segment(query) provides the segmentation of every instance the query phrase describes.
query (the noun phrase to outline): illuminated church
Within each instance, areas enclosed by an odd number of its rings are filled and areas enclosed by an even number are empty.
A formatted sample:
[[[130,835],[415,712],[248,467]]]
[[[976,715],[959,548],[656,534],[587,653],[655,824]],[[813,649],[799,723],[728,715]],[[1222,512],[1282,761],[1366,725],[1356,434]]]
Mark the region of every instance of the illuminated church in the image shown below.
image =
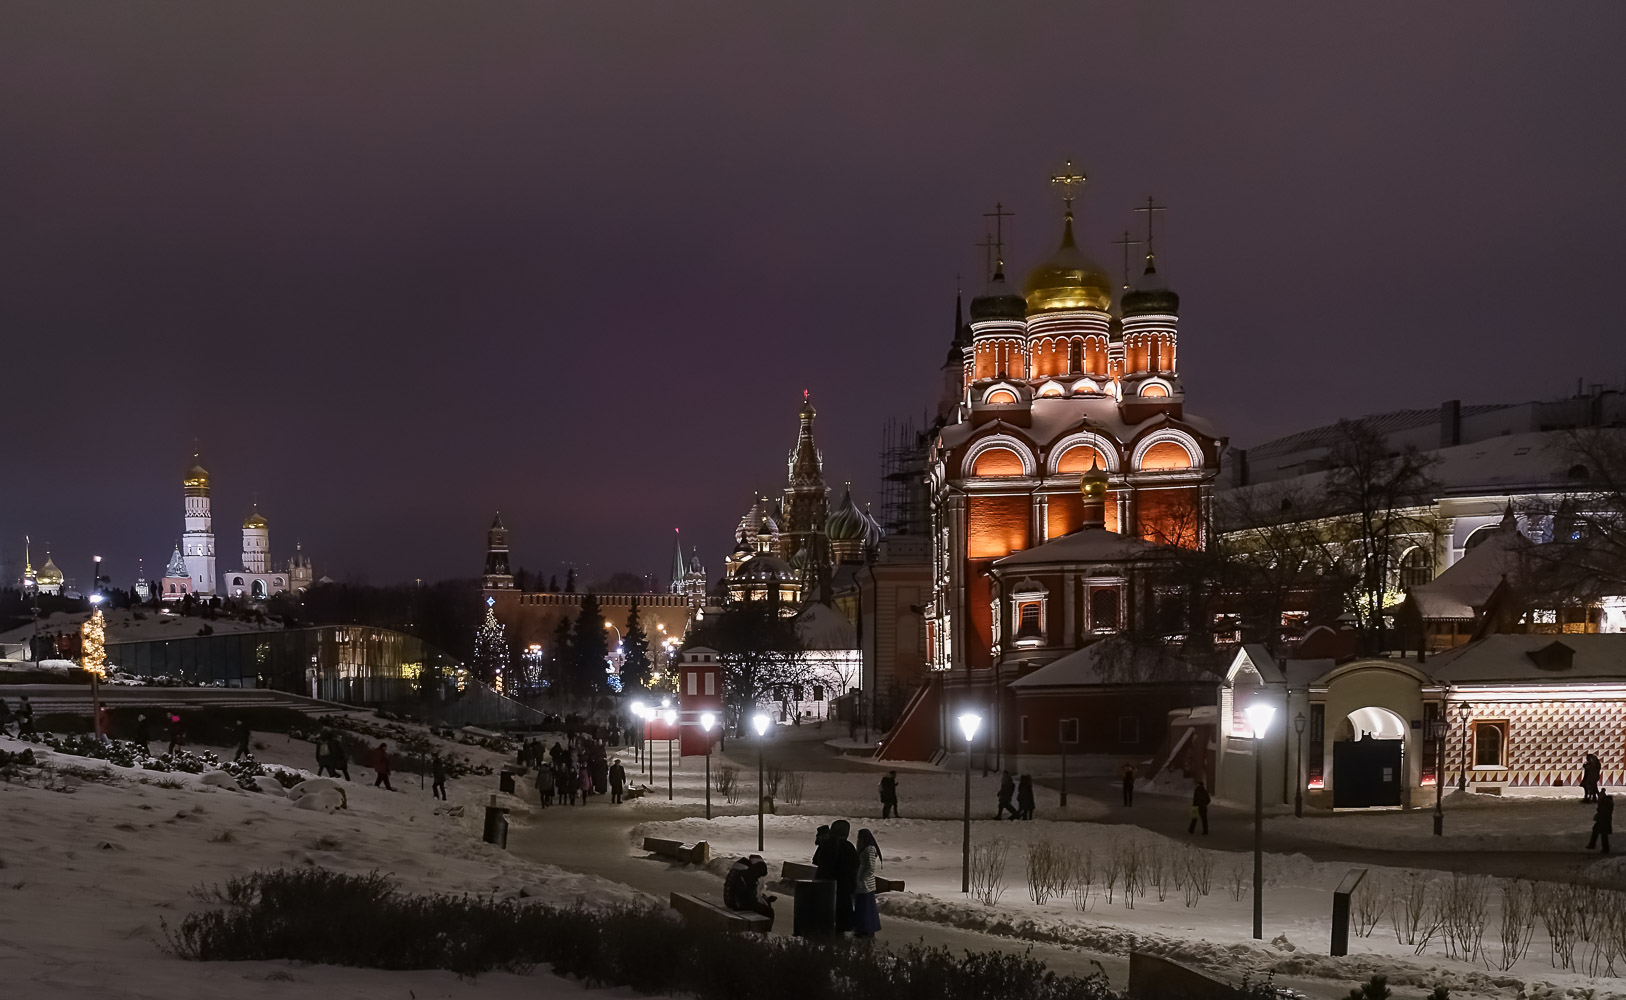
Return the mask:
[[[1101,638],[1133,627],[1155,597],[1143,579],[1162,551],[1206,543],[1210,492],[1225,441],[1186,409],[1179,353],[1179,297],[1158,275],[1149,232],[1143,274],[1115,295],[1114,280],[1081,249],[1073,192],[1085,179],[1069,167],[1053,180],[1063,192],[1058,245],[1016,288],[1008,283],[1002,258],[985,290],[970,302],[970,321],[957,336],[945,368],[946,399],[928,463],[932,539],[931,600],[926,613],[928,657],[933,674],[904,712],[882,752],[893,758],[925,757],[954,744],[949,716],[964,704],[993,710],[987,736],[1014,753],[1056,753],[1058,743],[1079,740],[1077,717],[1031,734],[1013,683],[1055,664],[1070,685],[1091,676],[1077,661]],[[1149,727],[1120,748],[1127,752],[1157,746],[1161,723],[1152,712]],[[1117,750],[1118,741],[1084,728],[1113,746],[1073,748],[1084,752]]]

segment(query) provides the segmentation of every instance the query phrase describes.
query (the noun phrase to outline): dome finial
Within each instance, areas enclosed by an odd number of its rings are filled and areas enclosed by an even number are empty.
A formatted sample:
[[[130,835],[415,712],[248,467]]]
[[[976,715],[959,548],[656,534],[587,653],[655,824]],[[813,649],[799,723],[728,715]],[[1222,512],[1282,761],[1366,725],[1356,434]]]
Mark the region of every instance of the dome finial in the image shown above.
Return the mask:
[[[1075,171],[1072,163],[1070,159],[1064,161],[1064,166],[1061,173],[1052,177],[1050,182],[1062,187],[1065,214],[1067,223],[1067,231],[1070,235],[1073,216],[1074,186],[1081,187],[1086,183],[1087,179],[1084,175]]]

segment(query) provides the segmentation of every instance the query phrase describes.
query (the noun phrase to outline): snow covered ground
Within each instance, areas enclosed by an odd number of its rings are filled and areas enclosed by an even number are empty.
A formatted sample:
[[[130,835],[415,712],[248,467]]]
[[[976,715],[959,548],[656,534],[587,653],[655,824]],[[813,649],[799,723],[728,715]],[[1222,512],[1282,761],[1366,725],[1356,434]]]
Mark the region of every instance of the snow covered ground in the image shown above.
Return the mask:
[[[0,993],[32,1000],[177,997],[304,998],[319,994],[357,998],[508,997],[550,1000],[598,995],[632,995],[624,991],[589,991],[541,970],[528,977],[494,973],[466,982],[447,972],[397,972],[277,963],[197,963],[181,961],[164,951],[163,923],[176,924],[198,904],[188,891],[260,868],[317,865],[345,872],[389,872],[406,890],[530,897],[566,905],[579,899],[594,905],[642,898],[627,886],[522,860],[480,841],[481,809],[495,778],[451,781],[449,809],[419,790],[416,776],[395,774],[396,792],[372,788],[372,771],[352,765],[353,782],[346,785],[348,808],[330,813],[297,808],[285,797],[215,787],[198,775],[146,772],[35,748],[56,769],[48,787],[0,784]],[[258,755],[262,762],[308,767],[310,745],[272,735]],[[495,754],[457,745],[458,754],[494,764]],[[523,814],[527,804],[506,795],[503,803]],[[6,739],[0,749],[17,751],[29,745]]]
[[[1382,846],[1386,848],[1427,851],[1495,850],[1500,851],[1580,851],[1588,839],[1594,807],[1581,802],[1579,790],[1571,788],[1555,795],[1551,789],[1531,794],[1488,795],[1450,791],[1444,800],[1443,837],[1432,835],[1433,798],[1410,811],[1366,811],[1308,815],[1299,820],[1289,815],[1269,818],[1266,822],[1267,835],[1281,834],[1300,839],[1357,847]]]
[[[1347,864],[1322,864],[1299,855],[1266,855],[1265,942],[1251,941],[1251,854],[1210,850],[1211,890],[1189,907],[1171,877],[1162,897],[1152,886],[1126,906],[1120,883],[1110,904],[1104,899],[1104,868],[1131,847],[1182,865],[1190,852],[1186,838],[1168,838],[1133,826],[1047,820],[992,822],[996,777],[973,776],[973,841],[1007,840],[1004,895],[994,907],[968,901],[960,891],[964,773],[899,775],[905,820],[880,820],[872,789],[878,777],[868,773],[809,773],[801,805],[778,802],[779,814],[766,817],[765,855],[772,863],[809,860],[816,826],[841,817],[873,830],[886,856],[884,875],[905,880],[909,891],[884,897],[883,912],[1112,953],[1147,950],[1235,977],[1246,971],[1329,979],[1349,985],[1381,973],[1419,995],[1440,982],[1452,986],[1454,996],[1554,996],[1626,997],[1626,982],[1553,969],[1546,935],[1538,921],[1528,954],[1506,974],[1486,962],[1449,959],[1436,941],[1416,956],[1413,946],[1399,943],[1386,917],[1368,937],[1353,936],[1348,957],[1329,957],[1332,892],[1351,867]],[[658,796],[635,805],[652,819],[631,830],[633,840],[645,835],[711,842],[718,874],[735,856],[756,851],[755,772],[740,803],[717,819],[653,817],[692,804],[701,787],[692,759],[687,773],[678,776],[675,803],[667,805],[663,774]],[[1094,856],[1097,887],[1085,911],[1068,897],[1036,904],[1029,898],[1024,871],[1029,843],[1042,840],[1069,845]],[[1351,829],[1350,844],[1369,844],[1419,820],[1419,814],[1391,814],[1366,827],[1329,818],[1325,830]],[[1468,815],[1490,831],[1500,810],[1522,808],[1510,802],[1463,808],[1459,834],[1465,846],[1473,835]],[[1484,945],[1493,961],[1499,956],[1494,882]],[[1104,807],[1074,796],[1064,817],[1089,820]],[[1038,815],[1056,816],[1055,792],[1040,789]],[[1371,867],[1368,877],[1379,882],[1402,878],[1401,870]],[[1581,809],[1572,803],[1533,802],[1530,809]],[[1421,814],[1423,836],[1429,835],[1428,817]]]

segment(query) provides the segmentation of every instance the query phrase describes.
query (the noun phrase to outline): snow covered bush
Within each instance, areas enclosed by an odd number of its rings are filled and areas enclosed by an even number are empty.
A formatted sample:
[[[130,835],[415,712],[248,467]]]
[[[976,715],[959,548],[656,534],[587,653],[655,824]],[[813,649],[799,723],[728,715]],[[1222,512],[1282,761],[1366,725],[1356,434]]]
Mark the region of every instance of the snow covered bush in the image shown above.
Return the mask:
[[[784,773],[782,787],[784,801],[792,805],[800,805],[805,794],[806,774],[800,771],[791,770]]]
[[[1532,884],[1522,879],[1503,880],[1500,889],[1499,925],[1500,953],[1496,964],[1499,969],[1506,971],[1523,958],[1529,947],[1533,933],[1536,916],[1536,898]]]
[[[1076,856],[1071,875],[1070,886],[1071,897],[1076,908],[1082,912],[1088,912],[1096,871],[1095,859],[1093,850],[1086,849]]]
[[[732,805],[737,803],[741,794],[738,778],[739,774],[739,768],[732,765],[725,765],[713,771],[712,782],[714,791],[723,796],[728,803]]]
[[[1370,937],[1389,905],[1390,897],[1387,882],[1382,876],[1369,873],[1358,885],[1351,899],[1351,927],[1359,937]]]
[[[972,896],[989,906],[995,905],[1005,890],[1004,877],[1006,859],[1008,852],[1008,842],[1002,838],[993,839],[973,844],[972,849],[970,878]]]
[[[1207,851],[1188,845],[1184,853],[1184,865],[1188,882],[1187,906],[1195,906],[1197,896],[1209,895],[1212,888],[1213,866],[1213,856]],[[1196,895],[1192,895],[1191,889],[1195,889]]]
[[[1480,952],[1488,909],[1491,885],[1488,877],[1468,875],[1454,871],[1450,879],[1439,882],[1439,918],[1447,956],[1473,962]]]
[[[1026,875],[1030,898],[1038,905],[1042,905],[1050,899],[1065,893],[1072,876],[1071,868],[1076,865],[1077,851],[1045,839],[1038,839],[1029,842],[1027,846]]]

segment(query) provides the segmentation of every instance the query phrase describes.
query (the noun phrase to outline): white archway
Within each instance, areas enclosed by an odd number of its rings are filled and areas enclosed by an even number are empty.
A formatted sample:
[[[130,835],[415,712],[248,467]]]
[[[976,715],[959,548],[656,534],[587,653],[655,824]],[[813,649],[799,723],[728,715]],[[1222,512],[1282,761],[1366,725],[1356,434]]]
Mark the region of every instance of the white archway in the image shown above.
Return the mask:
[[[1397,713],[1389,709],[1376,706],[1367,706],[1349,713],[1347,717],[1352,729],[1354,738],[1358,740],[1369,734],[1372,738],[1388,740],[1405,739],[1408,729],[1406,721]]]

